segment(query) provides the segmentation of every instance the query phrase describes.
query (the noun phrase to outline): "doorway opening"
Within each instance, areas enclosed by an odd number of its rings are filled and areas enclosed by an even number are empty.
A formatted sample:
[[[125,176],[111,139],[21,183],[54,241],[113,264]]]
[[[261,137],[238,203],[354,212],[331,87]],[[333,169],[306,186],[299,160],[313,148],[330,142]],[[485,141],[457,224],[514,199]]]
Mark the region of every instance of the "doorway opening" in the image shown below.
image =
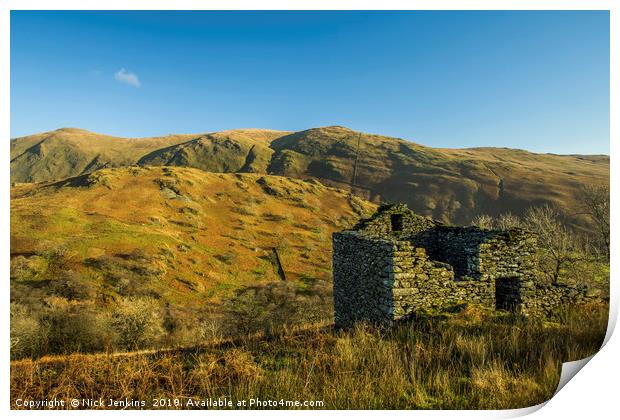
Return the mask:
[[[495,283],[495,294],[496,310],[503,310],[513,312],[517,312],[520,310],[520,306],[522,302],[521,295],[521,285],[519,277],[503,277],[497,279]]]
[[[391,224],[391,228],[393,232],[398,232],[402,231],[403,227],[403,215],[401,214],[392,214],[390,217]]]

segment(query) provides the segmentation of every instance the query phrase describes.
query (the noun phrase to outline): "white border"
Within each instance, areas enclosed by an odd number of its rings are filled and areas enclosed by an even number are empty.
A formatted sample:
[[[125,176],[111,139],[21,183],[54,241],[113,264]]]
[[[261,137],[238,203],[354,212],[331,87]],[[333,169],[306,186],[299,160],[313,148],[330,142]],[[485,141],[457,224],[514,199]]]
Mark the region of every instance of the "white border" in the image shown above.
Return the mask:
[[[618,28],[620,23],[618,3],[614,1],[552,0],[473,0],[401,1],[385,0],[381,2],[324,0],[299,0],[292,4],[282,1],[267,0],[261,1],[242,0],[220,1],[177,0],[173,2],[161,0],[92,0],[87,2],[75,0],[37,1],[33,0],[0,0],[0,130],[6,142],[0,150],[0,161],[9,163],[10,113],[10,10],[200,10],[204,9],[223,10],[381,10],[385,9],[410,10],[611,10],[611,125],[610,138],[617,141],[620,116],[618,105],[618,80],[620,76]],[[579,374],[577,380],[570,381],[561,391],[545,405],[521,410],[491,411],[354,411],[353,416],[368,416],[385,415],[402,418],[451,418],[468,419],[512,417],[526,414],[546,406],[533,414],[532,418],[562,417],[567,419],[588,417],[595,418],[608,418],[617,413],[617,390],[615,382],[620,370],[616,356],[620,347],[619,340],[611,335],[617,319],[619,291],[617,285],[617,271],[614,263],[611,272],[612,277],[610,320],[605,346]],[[9,406],[9,291],[9,164],[0,165],[2,204],[2,236],[0,240],[0,271],[5,286],[1,309],[3,327],[1,331],[2,357],[0,364],[2,379],[0,407],[10,417],[28,418],[32,416],[71,417],[91,416],[101,418],[147,415],[160,418],[167,418],[174,414],[170,411],[129,412],[113,411],[100,412],[10,411]],[[230,411],[189,412],[184,410],[181,415],[196,418],[212,417],[229,418],[248,415],[244,412]],[[618,178],[615,168],[616,145],[611,141],[611,172],[612,210],[616,209]],[[318,416],[348,416],[348,412],[303,411],[294,413],[296,417],[309,419]],[[265,412],[251,411],[249,415],[267,418],[288,418],[293,413],[284,411]],[[615,223],[612,227],[612,261],[618,261],[619,255],[614,245],[619,237]]]

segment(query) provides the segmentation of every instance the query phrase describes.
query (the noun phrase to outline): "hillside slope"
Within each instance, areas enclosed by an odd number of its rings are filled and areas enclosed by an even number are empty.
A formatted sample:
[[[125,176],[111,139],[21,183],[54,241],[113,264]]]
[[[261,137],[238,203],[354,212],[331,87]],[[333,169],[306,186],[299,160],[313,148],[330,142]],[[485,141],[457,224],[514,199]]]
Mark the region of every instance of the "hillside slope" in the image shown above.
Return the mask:
[[[273,140],[288,133],[272,130],[261,130],[243,129],[219,132],[206,135],[185,143],[154,151],[141,158],[138,162],[140,165],[171,166],[191,167],[211,172],[245,172],[266,173],[273,151],[269,146]]]
[[[130,139],[108,136],[73,128],[64,128],[58,130],[15,139],[11,140],[11,182],[42,182],[63,179],[94,171],[101,168],[125,166],[133,164],[141,157],[154,150],[185,142],[197,136],[193,135],[173,135],[162,137]]]
[[[546,203],[559,206],[574,224],[582,224],[579,194],[582,184],[609,184],[609,156],[536,154],[521,150],[500,148],[438,149],[391,137],[360,133],[338,126],[311,129],[294,133],[269,130],[233,130],[202,135],[159,138],[160,147],[156,147],[153,139],[115,139],[80,131],[80,141],[77,147],[74,133],[54,132],[42,141],[29,137],[12,140],[11,176],[14,182],[46,181],[74,176],[105,166],[120,166],[135,163],[145,166],[170,166],[191,167],[213,172],[243,172],[271,174],[303,179],[314,178],[326,184],[348,189],[352,181],[359,140],[359,153],[354,192],[370,201],[402,201],[415,211],[444,221],[462,224],[469,223],[474,216],[483,213],[494,215],[510,212],[520,215],[529,207]]]
[[[457,149],[434,149],[403,140],[376,135],[363,134],[341,127],[326,127],[298,132],[275,140],[271,145],[275,152],[269,168],[270,173],[294,177],[314,177],[330,184],[346,187],[352,180],[358,138],[360,142],[358,165],[355,185],[357,193],[375,202],[380,200],[405,202],[417,213],[460,224],[466,224],[477,214],[485,213],[496,215],[506,212],[521,214],[530,206],[548,203],[557,205],[570,215],[580,213],[578,198],[581,184],[609,184],[609,156],[568,156],[530,153],[524,150],[493,148]]]
[[[39,304],[51,296],[60,295],[70,299],[87,300],[106,304],[128,296],[150,296],[181,311],[193,312],[215,307],[241,289],[283,280],[308,290],[317,284],[329,289],[331,268],[331,232],[351,226],[362,215],[368,215],[375,207],[342,191],[324,186],[315,181],[308,182],[280,177],[251,174],[213,174],[190,168],[148,167],[135,167],[107,169],[49,184],[19,184],[11,189],[11,290],[13,302]]]

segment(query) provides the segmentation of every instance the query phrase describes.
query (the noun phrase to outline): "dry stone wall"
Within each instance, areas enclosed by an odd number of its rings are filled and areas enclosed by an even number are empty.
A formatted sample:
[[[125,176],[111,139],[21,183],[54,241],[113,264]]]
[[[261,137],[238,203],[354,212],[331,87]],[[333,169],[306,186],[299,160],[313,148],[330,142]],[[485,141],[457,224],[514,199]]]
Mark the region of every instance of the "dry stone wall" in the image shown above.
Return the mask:
[[[426,249],[431,259],[448,263],[454,268],[457,279],[491,281],[501,277],[518,277],[529,278],[534,277],[536,269],[534,255],[536,248],[536,238],[533,234],[520,229],[511,229],[506,231],[494,230],[486,230],[475,227],[451,227],[442,226],[432,228],[407,238],[415,245]]]
[[[335,233],[333,237],[333,246],[334,288],[333,292],[335,315],[335,322],[338,327],[350,326],[359,321],[367,321],[375,323],[384,323],[390,321],[393,303],[391,289],[388,280],[388,270],[394,247],[390,242],[381,240],[369,241],[354,234],[343,234]]]
[[[598,295],[594,294],[585,286],[560,284],[538,284],[534,286],[534,291],[529,298],[526,297],[523,301],[521,312],[526,315],[537,317],[552,318],[556,317],[559,308],[587,303],[595,301],[602,301]]]
[[[423,248],[414,248],[409,241],[399,241],[395,243],[397,251],[389,267],[389,277],[393,295],[392,320],[399,320],[407,317],[416,312],[432,309],[442,309],[464,303],[475,303],[488,305],[493,303],[493,296],[492,283],[475,281],[454,281],[454,271],[449,264],[430,260]]]
[[[476,281],[454,281],[454,271],[450,265],[428,259],[425,249],[413,247],[409,241],[371,240],[355,232],[342,232],[333,234],[334,254],[334,302],[336,323],[336,327],[349,327],[359,321],[378,323],[388,323],[405,318],[418,311],[430,309],[440,309],[464,303],[493,304],[493,283]]]
[[[337,327],[348,327],[359,321],[388,324],[408,317],[414,313],[430,309],[443,309],[465,303],[474,303],[531,316],[550,316],[559,306],[583,302],[593,298],[585,288],[563,285],[544,285],[536,283],[536,236],[520,229],[501,230],[486,230],[475,227],[451,227],[415,214],[402,205],[382,206],[373,217],[359,222],[353,230],[333,233],[333,260],[335,321]]]
[[[412,212],[403,204],[381,206],[371,218],[363,219],[351,230],[359,232],[368,237],[391,238],[409,236],[420,233],[437,226],[443,226],[440,222],[416,214]]]

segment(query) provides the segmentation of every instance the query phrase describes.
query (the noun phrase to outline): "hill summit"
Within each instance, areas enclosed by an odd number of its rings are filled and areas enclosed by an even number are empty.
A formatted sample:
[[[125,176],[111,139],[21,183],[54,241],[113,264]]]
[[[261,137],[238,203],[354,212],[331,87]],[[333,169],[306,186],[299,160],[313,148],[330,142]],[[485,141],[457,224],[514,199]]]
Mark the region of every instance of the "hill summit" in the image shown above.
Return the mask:
[[[136,165],[190,167],[209,172],[270,174],[302,179],[314,178],[327,185],[350,189],[357,195],[374,202],[405,202],[417,213],[452,223],[467,223],[476,215],[485,213],[496,216],[507,211],[519,215],[533,205],[551,204],[563,209],[573,223],[579,224],[579,193],[582,185],[609,185],[609,157],[600,155],[564,155],[531,153],[523,150],[491,147],[464,149],[431,148],[398,138],[358,132],[342,126],[327,126],[295,132],[260,129],[241,129],[202,134],[188,134],[136,139],[107,136],[73,128],[66,128],[11,140],[11,178],[13,183],[50,182],[93,172],[98,169]]]

